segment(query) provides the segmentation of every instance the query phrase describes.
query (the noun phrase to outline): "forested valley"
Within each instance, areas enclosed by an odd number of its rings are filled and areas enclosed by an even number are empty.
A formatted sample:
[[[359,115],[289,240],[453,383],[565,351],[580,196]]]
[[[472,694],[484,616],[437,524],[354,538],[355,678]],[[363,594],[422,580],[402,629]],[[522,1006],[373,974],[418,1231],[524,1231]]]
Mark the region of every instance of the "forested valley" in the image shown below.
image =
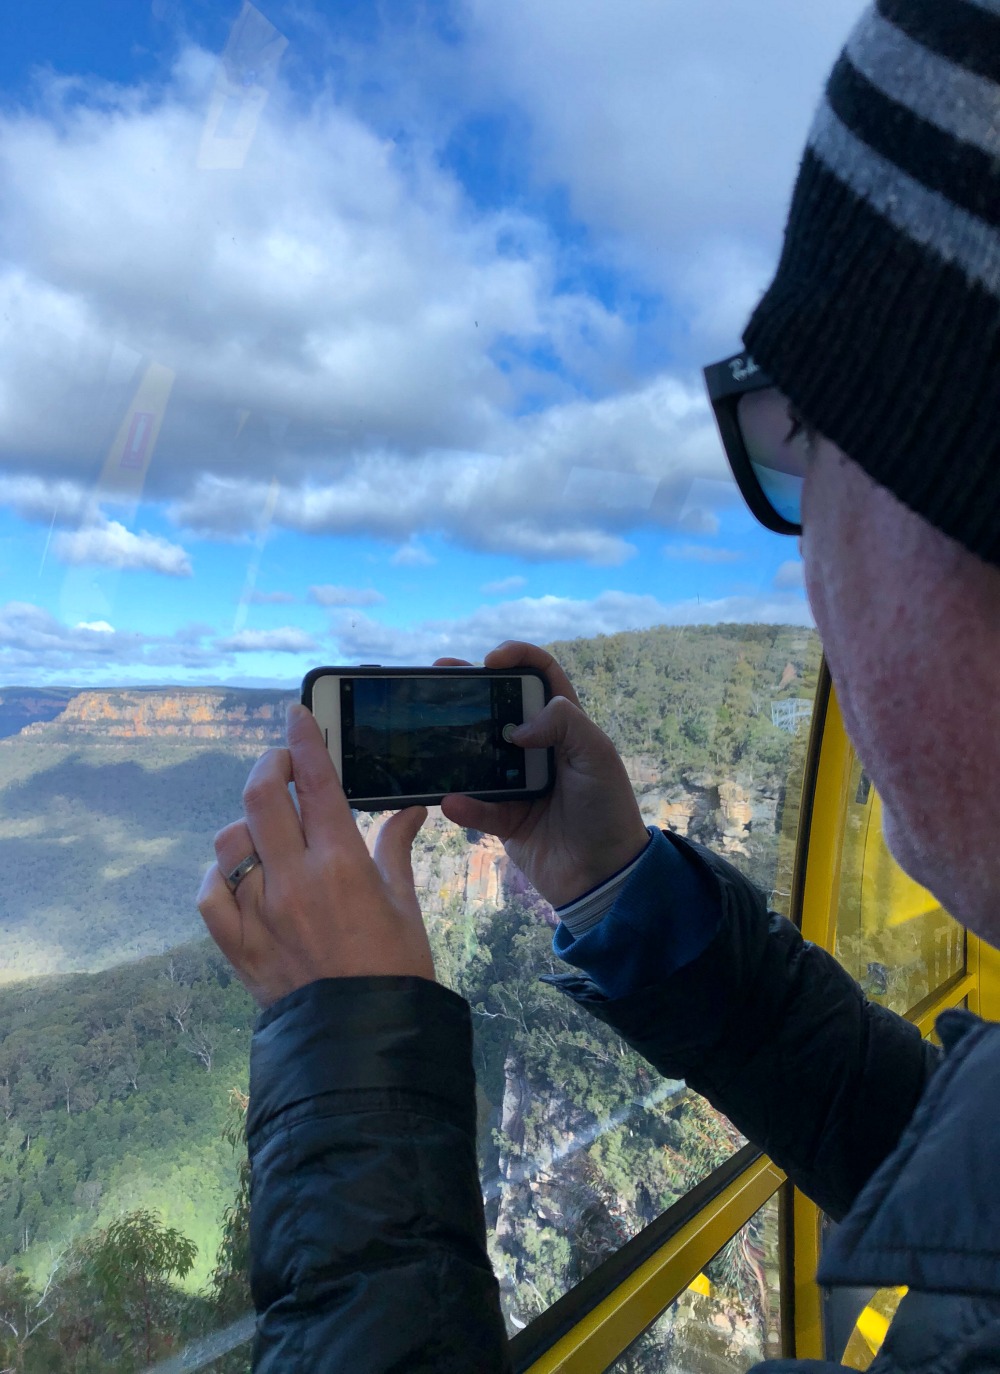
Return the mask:
[[[173,692],[172,735],[130,733],[127,692],[89,729],[80,704],[0,741],[0,836],[13,883],[0,900],[4,986],[0,991],[0,1368],[26,1372],[140,1370],[246,1315],[246,1174],[242,1128],[253,1005],[210,942],[198,938],[193,896],[216,829],[238,814],[241,780],[271,728],[254,717],[253,694],[217,693],[224,729],[185,735],[183,693]],[[617,1038],[538,977],[562,969],[551,950],[553,915],[488,837],[461,832],[433,816],[420,839],[416,870],[440,979],[470,999],[475,1019],[483,1192],[509,1330],[518,1330],[740,1147],[736,1130],[679,1082],[663,1082]],[[780,910],[787,897],[801,767],[820,656],[816,637],[801,628],[735,625],[635,632],[554,646],[589,710],[623,752],[647,819],[717,847],[754,878]],[[767,1297],[776,1254],[772,1231],[761,1222],[746,1229],[709,1267],[706,1296],[688,1295],[673,1321],[642,1338],[620,1368],[648,1374],[686,1356],[697,1370],[715,1368],[707,1360],[768,1355],[777,1319]],[[244,1344],[200,1367],[236,1372],[250,1368]],[[379,818],[359,818],[371,836]],[[91,895],[100,918],[89,927]]]

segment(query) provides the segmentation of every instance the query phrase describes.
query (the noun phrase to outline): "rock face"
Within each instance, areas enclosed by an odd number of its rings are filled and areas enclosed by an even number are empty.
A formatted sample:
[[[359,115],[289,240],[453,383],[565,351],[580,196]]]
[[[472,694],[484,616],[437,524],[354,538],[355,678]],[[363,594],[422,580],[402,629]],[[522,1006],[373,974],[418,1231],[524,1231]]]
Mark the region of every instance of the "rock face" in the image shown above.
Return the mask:
[[[458,898],[466,911],[476,911],[488,906],[496,906],[515,895],[522,900],[530,892],[529,905],[542,902],[510,862],[501,843],[495,837],[473,832],[458,831],[433,807],[412,851],[414,879],[422,910],[429,915],[439,912]],[[381,828],[391,813],[359,813],[356,821],[372,853]]]
[[[665,789],[658,785],[659,773],[654,759],[637,756],[625,758],[625,763],[639,800],[642,813],[647,823],[708,845],[728,857],[748,857],[750,836],[773,835],[780,797],[778,789],[764,785],[755,788],[733,780],[719,778],[709,773],[687,774],[677,784]]]
[[[85,735],[90,738],[123,738],[156,737],[269,745],[282,742],[286,704],[294,697],[286,692],[170,689],[127,689],[78,692],[56,718],[27,725],[21,734],[59,740]]]

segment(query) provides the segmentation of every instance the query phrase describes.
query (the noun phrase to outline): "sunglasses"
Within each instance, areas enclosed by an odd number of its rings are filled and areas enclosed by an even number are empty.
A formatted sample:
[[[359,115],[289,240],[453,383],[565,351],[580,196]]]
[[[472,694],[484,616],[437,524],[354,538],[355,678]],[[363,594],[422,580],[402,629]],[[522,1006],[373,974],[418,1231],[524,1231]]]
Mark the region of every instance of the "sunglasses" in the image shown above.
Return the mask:
[[[786,398],[746,352],[705,367],[704,374],[708,393],[730,468],[741,493],[752,513],[766,528],[782,534],[801,535],[801,494],[808,461],[808,437]]]

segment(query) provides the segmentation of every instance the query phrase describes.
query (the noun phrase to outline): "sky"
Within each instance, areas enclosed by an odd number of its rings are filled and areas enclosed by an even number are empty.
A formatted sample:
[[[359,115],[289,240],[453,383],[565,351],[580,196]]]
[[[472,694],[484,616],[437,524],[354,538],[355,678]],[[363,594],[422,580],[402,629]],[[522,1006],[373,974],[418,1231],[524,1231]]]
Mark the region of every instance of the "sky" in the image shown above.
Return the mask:
[[[197,0],[53,0],[11,11],[0,67],[0,684],[294,684],[317,663],[426,663],[441,653],[480,658],[508,636],[543,642],[654,625],[755,621],[810,624],[796,542],[756,528],[732,485],[702,387],[700,367],[738,350],[741,328],[774,269],[794,173],[824,76],[862,7],[856,0],[772,0],[750,7],[733,0],[415,0],[250,4]]]

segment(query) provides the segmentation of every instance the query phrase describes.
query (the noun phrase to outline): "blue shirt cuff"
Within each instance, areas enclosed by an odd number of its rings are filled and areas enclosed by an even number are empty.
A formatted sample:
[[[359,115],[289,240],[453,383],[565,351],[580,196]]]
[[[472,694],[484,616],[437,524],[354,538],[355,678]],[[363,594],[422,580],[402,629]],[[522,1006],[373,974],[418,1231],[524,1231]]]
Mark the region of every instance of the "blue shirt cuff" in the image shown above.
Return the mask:
[[[578,937],[596,925],[610,910],[634,869],[638,866],[656,832],[655,828],[647,827],[648,842],[636,857],[610,877],[570,903],[555,909],[556,915],[574,937]]]
[[[596,926],[576,938],[562,922],[556,927],[552,948],[563,960],[586,973],[605,996],[616,1000],[666,978],[694,960],[707,947],[721,924],[722,908],[718,885],[709,868],[688,844],[668,832],[656,831],[652,841],[630,873],[611,909]]]

